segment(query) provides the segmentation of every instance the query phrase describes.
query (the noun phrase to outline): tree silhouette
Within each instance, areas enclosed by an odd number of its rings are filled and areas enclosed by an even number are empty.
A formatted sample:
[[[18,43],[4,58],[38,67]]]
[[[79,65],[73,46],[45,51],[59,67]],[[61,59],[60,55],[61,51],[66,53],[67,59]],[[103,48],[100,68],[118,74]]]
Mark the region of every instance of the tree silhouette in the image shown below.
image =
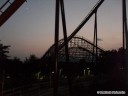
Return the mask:
[[[9,50],[9,47],[11,46],[7,45],[3,45],[1,42],[0,45],[0,74],[6,73],[2,71],[5,71],[7,69],[9,58],[8,60],[9,55],[8,57]]]
[[[11,46],[7,45],[0,44],[0,60],[4,60],[5,59],[6,60],[9,56],[6,54],[9,53],[9,47]]]
[[[1,86],[2,90],[2,94],[3,96],[3,91],[4,87],[5,77],[7,65],[8,59],[9,56],[7,55],[9,52],[9,47],[11,46],[7,45],[3,45],[1,42],[0,47],[0,75],[1,79],[0,77],[1,84],[2,88]]]
[[[3,72],[1,71],[5,70],[6,64],[8,60],[8,56],[9,57],[7,54],[9,53],[9,47],[11,46],[7,45],[0,44],[0,71]]]
[[[30,55],[30,57],[25,59],[24,64],[24,69],[23,67],[26,81],[32,82],[34,79],[35,81],[34,74],[40,71],[40,67],[38,66],[40,66],[40,62],[38,58],[34,55]]]

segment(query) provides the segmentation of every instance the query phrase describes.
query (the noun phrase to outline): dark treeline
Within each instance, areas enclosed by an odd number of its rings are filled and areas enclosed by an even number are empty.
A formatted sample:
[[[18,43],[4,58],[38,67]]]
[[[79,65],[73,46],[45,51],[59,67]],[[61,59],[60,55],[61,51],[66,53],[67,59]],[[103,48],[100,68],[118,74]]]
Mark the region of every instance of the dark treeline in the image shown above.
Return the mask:
[[[16,87],[28,84],[31,84],[40,81],[46,81],[50,80],[48,79],[51,74],[53,70],[49,70],[55,68],[49,68],[51,67],[50,64],[43,64],[40,59],[41,58],[37,58],[35,55],[31,55],[23,61],[22,62],[19,58],[15,57],[13,59],[9,59],[9,47],[11,46],[7,46],[0,43],[0,81],[1,87],[3,83],[4,85],[4,89],[13,88],[11,87]],[[97,71],[92,70],[94,73],[101,74],[114,74],[111,76],[115,76],[113,78],[121,78],[122,75],[121,72],[124,72],[125,66],[124,67],[125,55],[124,57],[125,50],[122,48],[121,48],[117,50],[112,50],[106,51],[102,54],[102,58],[99,59],[100,62],[93,68]],[[69,71],[74,71],[76,71],[71,73],[75,73],[77,72],[76,70],[83,72],[84,67],[90,67],[91,70],[91,67],[92,66],[86,65],[86,62],[81,60],[80,63],[82,63],[76,66],[78,67],[71,67],[72,70]],[[75,69],[73,70],[73,68],[77,68]],[[82,70],[77,70],[80,69]],[[117,76],[115,75],[119,75]],[[119,76],[120,75],[120,77]]]
[[[99,90],[126,90],[126,72],[125,57],[125,49],[121,48],[117,49],[119,50],[110,50],[106,51],[102,54],[102,58],[99,59],[102,59],[98,61],[100,61],[99,64],[97,64],[95,69],[97,70],[95,71],[98,75],[97,77],[97,81],[95,82],[99,82],[95,85],[97,86],[96,89]]]
[[[41,64],[40,59],[35,56],[36,55],[31,55],[23,61],[22,62],[19,58],[15,57],[12,59],[10,59],[9,54],[9,47],[11,46],[0,44],[0,85],[1,83],[0,88],[1,89],[2,87],[1,86],[4,86],[2,90],[4,89],[13,88],[20,86],[26,85],[27,84],[31,84],[36,82],[39,81],[41,75],[40,75],[43,71],[42,70],[43,64]],[[43,72],[45,73],[46,73],[48,72]]]
[[[101,53],[102,57],[103,58],[100,58],[99,62],[100,61],[99,65],[98,63],[96,68],[100,73],[109,74],[113,73],[113,71],[117,69],[118,70],[126,68],[125,67],[125,51],[122,47],[117,50],[113,50],[115,49],[106,51],[102,54]]]

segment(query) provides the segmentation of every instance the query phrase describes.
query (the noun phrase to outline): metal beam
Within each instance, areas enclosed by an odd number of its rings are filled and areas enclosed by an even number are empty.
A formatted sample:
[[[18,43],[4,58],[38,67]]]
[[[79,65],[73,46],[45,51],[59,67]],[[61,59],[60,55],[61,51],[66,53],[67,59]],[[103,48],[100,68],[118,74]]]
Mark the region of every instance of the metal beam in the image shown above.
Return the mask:
[[[68,38],[68,40],[69,42],[72,38],[73,37],[77,34],[79,30],[83,27],[90,18],[97,10],[104,1],[105,0],[99,0],[97,3],[89,13],[85,18],[79,25],[72,33]]]
[[[72,33],[68,38],[67,42],[68,41],[69,42],[78,32],[87,22],[96,11],[104,1],[105,0],[99,0],[97,3],[88,14],[84,19],[79,25]],[[64,45],[65,47],[65,43],[63,43],[59,46],[59,51]]]
[[[98,47],[97,34],[97,11],[96,9],[95,16],[95,23],[94,28],[95,38],[96,50],[96,65],[98,61],[98,59],[97,61],[98,57],[98,48],[96,47]]]
[[[54,91],[53,96],[58,96],[58,48],[59,34],[59,0],[56,0],[56,4],[55,17],[55,61],[54,65],[55,63],[54,77]]]
[[[0,28],[9,18],[10,17],[14,14],[12,13],[16,13],[14,12],[27,0],[16,0],[3,12],[0,16]]]
[[[125,54],[125,61],[126,75],[126,88],[127,90],[125,91],[128,91],[128,33],[127,24],[127,20],[126,7],[126,0],[122,0],[122,5],[123,19],[123,48],[126,49]],[[127,94],[127,93],[126,92],[126,94]]]
[[[67,64],[69,60],[68,47],[67,34],[66,22],[65,15],[64,4],[63,0],[60,0],[61,10],[62,21],[63,29],[64,38],[65,48],[66,60]]]

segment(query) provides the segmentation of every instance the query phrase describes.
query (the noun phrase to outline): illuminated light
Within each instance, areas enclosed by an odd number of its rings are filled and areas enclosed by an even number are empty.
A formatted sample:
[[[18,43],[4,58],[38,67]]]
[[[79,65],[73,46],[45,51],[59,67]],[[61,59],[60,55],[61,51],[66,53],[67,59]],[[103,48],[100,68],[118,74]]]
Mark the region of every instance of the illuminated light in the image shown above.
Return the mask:
[[[54,74],[54,71],[52,71],[52,74]]]
[[[88,68],[87,68],[88,70],[90,69]]]
[[[40,77],[40,73],[42,72],[38,72],[37,75],[38,80]]]
[[[5,78],[10,79],[10,76],[8,76]]]
[[[62,72],[62,69],[60,69],[59,74],[60,76]]]

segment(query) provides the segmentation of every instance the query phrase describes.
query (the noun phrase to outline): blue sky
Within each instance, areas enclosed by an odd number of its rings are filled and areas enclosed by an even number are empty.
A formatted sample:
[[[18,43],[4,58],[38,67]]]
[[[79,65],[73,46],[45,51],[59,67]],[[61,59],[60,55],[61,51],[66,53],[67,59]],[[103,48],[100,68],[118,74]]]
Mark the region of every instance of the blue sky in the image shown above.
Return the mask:
[[[16,56],[22,59],[23,59],[31,54],[35,54],[36,56],[41,57],[48,49],[54,42],[54,38],[55,10],[55,0],[27,0],[16,12],[0,29],[0,41],[6,45],[11,45],[10,50],[10,54],[8,54],[12,57]],[[98,43],[102,48],[107,50],[112,49],[116,49],[122,46],[122,0],[105,0],[105,1],[98,10],[98,38],[102,39],[103,40],[98,42]],[[80,23],[89,12],[96,3],[99,0],[64,0],[65,6],[65,10],[67,26],[68,35],[70,35],[73,31]],[[88,22],[85,25],[79,32],[77,35],[83,36],[88,39],[92,41],[93,36],[94,24],[94,16],[92,16]],[[63,36],[62,31],[62,25],[60,21],[60,40]],[[126,0],[127,1],[127,5],[128,5],[128,1]]]

